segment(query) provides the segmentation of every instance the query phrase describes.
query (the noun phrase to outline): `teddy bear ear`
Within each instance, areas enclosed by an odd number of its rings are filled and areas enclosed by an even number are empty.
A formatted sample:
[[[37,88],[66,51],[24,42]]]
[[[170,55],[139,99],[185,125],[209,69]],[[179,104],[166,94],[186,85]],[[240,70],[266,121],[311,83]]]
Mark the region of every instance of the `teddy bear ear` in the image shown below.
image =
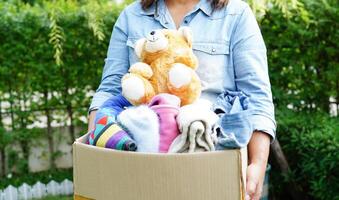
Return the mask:
[[[184,27],[180,27],[178,31],[179,31],[179,32],[185,39],[191,48],[192,44],[192,33],[189,27],[182,26]]]
[[[135,49],[135,52],[139,59],[141,58],[141,55],[144,48],[144,43],[145,45],[146,40],[147,39],[144,38],[140,39],[136,41],[134,49]]]

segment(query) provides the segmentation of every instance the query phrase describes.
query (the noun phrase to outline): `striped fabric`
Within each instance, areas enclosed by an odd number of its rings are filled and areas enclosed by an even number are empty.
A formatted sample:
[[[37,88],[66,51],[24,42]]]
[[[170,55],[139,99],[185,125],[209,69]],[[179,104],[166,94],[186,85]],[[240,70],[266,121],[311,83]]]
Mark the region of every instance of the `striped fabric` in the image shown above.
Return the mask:
[[[96,146],[114,149],[120,150],[131,151],[136,151],[137,147],[137,146],[135,142],[118,124],[113,122],[113,118],[112,118],[108,116],[104,116],[96,122],[94,132],[90,133],[89,140],[89,144]]]

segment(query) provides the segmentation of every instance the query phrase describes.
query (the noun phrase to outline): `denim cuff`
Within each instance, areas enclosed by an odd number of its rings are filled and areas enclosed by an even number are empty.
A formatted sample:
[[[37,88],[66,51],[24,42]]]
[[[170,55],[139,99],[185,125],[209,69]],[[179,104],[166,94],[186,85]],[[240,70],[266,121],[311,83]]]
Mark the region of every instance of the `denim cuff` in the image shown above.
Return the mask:
[[[96,92],[93,97],[92,100],[91,104],[88,110],[88,115],[91,111],[96,110],[107,100],[114,95],[111,94],[111,93],[99,91],[100,92]]]
[[[264,115],[255,114],[251,116],[250,116],[252,124],[252,127],[254,131],[259,131],[267,133],[270,137],[271,139],[271,143],[273,143],[276,137],[276,125],[275,121],[271,119],[271,118]]]

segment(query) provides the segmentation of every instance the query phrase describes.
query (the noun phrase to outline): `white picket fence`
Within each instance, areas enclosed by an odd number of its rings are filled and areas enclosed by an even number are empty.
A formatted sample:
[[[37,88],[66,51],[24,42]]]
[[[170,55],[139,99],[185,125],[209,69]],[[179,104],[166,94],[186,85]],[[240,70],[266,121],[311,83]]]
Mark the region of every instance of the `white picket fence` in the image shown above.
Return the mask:
[[[19,187],[17,188],[10,185],[6,188],[4,190],[0,190],[0,200],[21,200],[36,199],[40,199],[46,196],[70,195],[74,194],[73,193],[73,182],[67,179],[66,179],[60,183],[57,182],[53,180],[48,183],[49,184],[44,184],[40,182],[38,182],[32,186],[28,185],[29,184],[24,183]]]

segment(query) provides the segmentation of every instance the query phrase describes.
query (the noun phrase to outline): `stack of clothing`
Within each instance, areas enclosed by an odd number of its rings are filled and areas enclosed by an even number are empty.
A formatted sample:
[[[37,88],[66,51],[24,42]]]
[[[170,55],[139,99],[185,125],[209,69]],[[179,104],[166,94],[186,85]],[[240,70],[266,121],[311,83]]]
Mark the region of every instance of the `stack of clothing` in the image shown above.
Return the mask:
[[[251,113],[248,109],[249,98],[241,92],[237,92],[227,91],[219,96],[214,104],[206,100],[199,100],[192,104],[180,107],[180,99],[174,95],[166,94],[160,94],[155,96],[148,105],[133,106],[121,95],[113,97],[106,101],[98,110],[95,120],[95,129],[90,133],[88,143],[92,145],[119,150],[145,152],[176,153],[210,151],[234,148],[240,148],[247,145],[252,135],[253,129],[249,120]]]
[[[176,117],[178,113],[180,105],[180,99],[174,95],[166,94],[159,94],[154,97],[148,105],[133,106],[121,95],[113,97],[108,100],[101,106],[97,112],[95,122],[95,129],[90,133],[89,140],[89,144],[97,146],[120,150],[144,152],[157,152],[166,153],[175,137],[176,138],[179,133],[178,127],[176,121]]]

